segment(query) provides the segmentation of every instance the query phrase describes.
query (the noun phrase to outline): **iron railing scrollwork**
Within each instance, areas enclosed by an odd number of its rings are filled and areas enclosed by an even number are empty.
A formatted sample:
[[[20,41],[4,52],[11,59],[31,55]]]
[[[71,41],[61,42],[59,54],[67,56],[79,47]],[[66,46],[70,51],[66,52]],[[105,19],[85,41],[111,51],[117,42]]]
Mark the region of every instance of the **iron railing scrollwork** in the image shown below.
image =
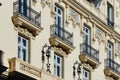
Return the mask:
[[[25,8],[24,5],[22,4],[24,3],[20,2],[17,1],[13,3],[13,15],[19,15],[23,17],[29,21],[34,25],[41,26],[41,14],[33,9],[29,6],[26,5]],[[24,6],[24,8],[25,9],[21,9],[23,8]]]
[[[50,28],[51,32],[51,36],[56,36],[70,45],[73,45],[73,34],[72,34],[63,28],[59,26],[54,24],[55,25],[53,25],[50,27],[51,29]]]
[[[120,74],[120,64],[119,64],[113,60],[109,58],[108,58],[106,59],[105,60],[105,68],[108,68],[114,71],[114,72],[118,72],[116,73]]]
[[[94,59],[99,62],[99,51],[95,49],[90,45],[87,44],[87,43],[84,43],[80,44],[80,52],[83,53],[84,53]]]

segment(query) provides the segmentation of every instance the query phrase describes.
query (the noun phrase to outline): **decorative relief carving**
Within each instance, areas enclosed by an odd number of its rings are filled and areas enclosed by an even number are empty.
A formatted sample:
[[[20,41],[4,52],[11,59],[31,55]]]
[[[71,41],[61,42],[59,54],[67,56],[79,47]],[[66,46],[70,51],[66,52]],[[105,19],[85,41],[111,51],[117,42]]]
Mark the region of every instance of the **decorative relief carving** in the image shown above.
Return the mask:
[[[106,76],[105,79],[108,80],[116,80],[112,78],[114,77]]]
[[[69,14],[68,19],[68,24],[70,20],[71,22],[72,20],[72,24],[74,25],[75,28],[75,26],[80,24],[79,16],[80,15],[71,9],[69,9],[69,13],[68,16]]]
[[[85,63],[81,64],[83,65],[83,67],[88,69],[89,70],[93,71],[93,69],[89,64]]]
[[[62,49],[62,48],[53,47],[53,49],[52,47],[53,51],[61,55],[66,56],[66,54]]]
[[[116,43],[115,47],[116,45],[116,51],[115,56],[120,58],[120,43]]]
[[[97,28],[95,30],[94,36],[94,40],[98,39],[99,43],[104,42],[105,42],[105,34]]]
[[[50,8],[51,0],[41,0],[41,4],[43,8],[44,8],[47,4]]]
[[[30,33],[27,29],[17,26],[19,27],[14,27],[14,29],[20,33],[24,34],[24,35],[33,39],[35,39],[35,37],[31,34],[33,33]]]

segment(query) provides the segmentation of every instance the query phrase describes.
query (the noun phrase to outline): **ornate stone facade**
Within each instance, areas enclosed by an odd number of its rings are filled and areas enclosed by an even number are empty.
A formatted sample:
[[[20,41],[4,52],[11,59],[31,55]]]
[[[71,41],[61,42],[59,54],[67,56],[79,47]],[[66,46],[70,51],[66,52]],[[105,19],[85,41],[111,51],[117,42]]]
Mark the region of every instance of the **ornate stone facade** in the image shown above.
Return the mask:
[[[33,33],[30,33],[27,29],[17,26],[19,27],[14,27],[15,30],[19,33],[23,34],[28,37],[34,39],[36,38],[31,34]]]
[[[43,8],[44,8],[47,4],[50,8],[51,0],[41,0],[41,4]]]
[[[78,19],[80,19],[79,14],[74,11],[73,10],[69,8],[68,17],[68,22],[69,24],[71,20],[72,22],[72,24],[74,27],[80,24],[80,20]]]

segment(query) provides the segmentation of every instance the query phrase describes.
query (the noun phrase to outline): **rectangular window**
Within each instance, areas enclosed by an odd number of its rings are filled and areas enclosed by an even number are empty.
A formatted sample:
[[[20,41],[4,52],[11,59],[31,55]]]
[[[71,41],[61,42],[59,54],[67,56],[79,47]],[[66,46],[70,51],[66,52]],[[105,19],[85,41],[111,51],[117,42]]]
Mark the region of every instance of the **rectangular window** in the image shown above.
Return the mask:
[[[59,77],[62,77],[62,57],[58,56],[59,55],[54,54],[54,74]]]
[[[25,38],[19,35],[18,38],[18,58],[22,59],[24,61],[28,62],[28,40]]]
[[[114,25],[114,11],[113,7],[109,2],[107,5],[107,18],[108,16],[107,22],[109,26],[113,27]]]
[[[62,37],[62,29],[61,29],[63,26],[63,18],[62,20],[63,16],[63,12],[62,9],[58,8],[60,7],[55,6],[54,10],[55,12],[55,23],[56,25],[55,32],[57,36]]]
[[[91,34],[89,27],[87,27],[84,23],[83,30],[83,34],[84,32],[83,36],[84,46],[84,51],[88,54],[90,54],[90,41],[91,43],[90,32]]]
[[[108,49],[108,58],[113,59],[113,44],[109,42],[108,43],[108,47],[107,45]]]
[[[83,70],[83,80],[90,80],[90,72],[88,70],[84,69]]]

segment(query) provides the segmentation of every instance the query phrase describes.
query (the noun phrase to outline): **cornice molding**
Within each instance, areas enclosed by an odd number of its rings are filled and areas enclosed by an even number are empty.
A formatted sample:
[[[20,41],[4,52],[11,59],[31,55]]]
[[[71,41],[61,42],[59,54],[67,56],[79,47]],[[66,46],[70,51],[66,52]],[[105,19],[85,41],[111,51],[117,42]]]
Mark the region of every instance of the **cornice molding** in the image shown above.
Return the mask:
[[[120,34],[119,34],[111,28],[109,27],[111,26],[109,26],[102,20],[94,14],[91,12],[86,8],[75,0],[74,1],[72,0],[63,0],[63,2],[67,4],[74,9],[76,10],[74,11],[78,10],[76,11],[80,13],[78,14],[82,14],[82,16],[87,17],[87,16],[91,16],[90,21],[92,17],[92,20],[97,26],[99,28],[104,32],[109,34],[110,36],[111,34],[111,33],[115,35],[114,39],[118,40],[120,43]]]

